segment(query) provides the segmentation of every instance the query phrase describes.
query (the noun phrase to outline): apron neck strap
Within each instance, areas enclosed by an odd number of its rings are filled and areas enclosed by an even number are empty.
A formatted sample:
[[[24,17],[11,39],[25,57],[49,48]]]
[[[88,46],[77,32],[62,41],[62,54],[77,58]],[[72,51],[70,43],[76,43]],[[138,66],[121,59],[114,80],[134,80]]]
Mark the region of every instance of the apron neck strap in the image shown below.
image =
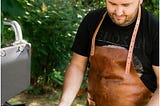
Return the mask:
[[[134,30],[132,36],[129,48],[127,59],[125,71],[127,75],[130,71],[131,64],[133,51],[136,38],[136,37],[138,30],[140,22],[141,16],[141,6],[139,6],[137,19],[136,22]]]
[[[92,38],[92,42],[91,47],[90,56],[93,56],[95,51],[95,42],[96,36],[103,21],[107,13],[107,11],[106,11],[103,16],[96,29],[94,33]]]

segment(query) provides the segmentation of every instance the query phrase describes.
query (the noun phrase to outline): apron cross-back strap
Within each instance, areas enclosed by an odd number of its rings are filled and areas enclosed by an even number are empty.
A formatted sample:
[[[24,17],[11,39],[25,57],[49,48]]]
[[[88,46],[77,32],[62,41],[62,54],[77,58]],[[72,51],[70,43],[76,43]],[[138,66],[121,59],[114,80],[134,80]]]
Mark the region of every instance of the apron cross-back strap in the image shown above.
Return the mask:
[[[130,71],[131,64],[133,51],[136,37],[138,30],[140,22],[141,14],[141,6],[139,6],[137,19],[136,22],[134,30],[132,36],[129,48],[127,59],[125,70],[125,72],[127,75]],[[95,42],[96,36],[103,21],[107,13],[107,11],[106,11],[103,16],[96,29],[94,33],[92,38],[92,42],[91,47],[90,56],[93,56],[95,51]]]

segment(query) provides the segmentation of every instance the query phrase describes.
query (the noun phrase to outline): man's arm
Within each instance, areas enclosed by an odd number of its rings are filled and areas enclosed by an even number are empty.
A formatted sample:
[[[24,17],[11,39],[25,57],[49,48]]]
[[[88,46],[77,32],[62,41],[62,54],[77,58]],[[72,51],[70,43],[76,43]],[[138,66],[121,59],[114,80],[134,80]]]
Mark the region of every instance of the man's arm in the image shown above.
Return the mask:
[[[152,66],[156,76],[157,80],[157,88],[152,97],[150,101],[147,106],[159,106],[159,73],[160,67],[158,66]]]
[[[64,83],[63,90],[59,105],[57,106],[70,106],[72,103],[81,85],[83,78],[87,63],[88,59],[88,57],[85,57],[78,54],[74,53],[70,64],[67,69],[66,73],[65,74],[65,78]]]

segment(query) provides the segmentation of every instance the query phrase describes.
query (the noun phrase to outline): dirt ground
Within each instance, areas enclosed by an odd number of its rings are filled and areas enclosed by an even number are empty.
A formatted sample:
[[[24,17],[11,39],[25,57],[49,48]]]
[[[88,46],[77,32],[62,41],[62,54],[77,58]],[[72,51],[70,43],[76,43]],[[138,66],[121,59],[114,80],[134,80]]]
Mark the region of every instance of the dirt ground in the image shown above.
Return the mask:
[[[25,106],[56,106],[58,103],[60,96],[61,93],[57,92],[50,93],[41,95],[36,95],[30,94],[23,92],[14,97],[9,100],[8,102],[13,105],[25,104]],[[72,106],[85,106],[86,100],[86,95],[82,95],[84,96],[76,97],[76,98],[73,103]]]
[[[8,102],[13,105],[21,104],[25,104],[25,106],[57,106],[55,105],[59,102],[57,101],[53,101],[53,99],[51,98],[53,98],[52,94],[37,95],[30,94],[24,93],[20,93],[20,94],[10,99]]]

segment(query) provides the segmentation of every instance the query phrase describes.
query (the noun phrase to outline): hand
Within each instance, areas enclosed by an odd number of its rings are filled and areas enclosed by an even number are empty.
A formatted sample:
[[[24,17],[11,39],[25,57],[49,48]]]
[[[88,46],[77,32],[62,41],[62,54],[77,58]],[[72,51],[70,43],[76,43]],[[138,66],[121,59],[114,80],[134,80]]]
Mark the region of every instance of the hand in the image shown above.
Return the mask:
[[[68,102],[62,101],[57,105],[60,106],[71,106],[67,103]]]

